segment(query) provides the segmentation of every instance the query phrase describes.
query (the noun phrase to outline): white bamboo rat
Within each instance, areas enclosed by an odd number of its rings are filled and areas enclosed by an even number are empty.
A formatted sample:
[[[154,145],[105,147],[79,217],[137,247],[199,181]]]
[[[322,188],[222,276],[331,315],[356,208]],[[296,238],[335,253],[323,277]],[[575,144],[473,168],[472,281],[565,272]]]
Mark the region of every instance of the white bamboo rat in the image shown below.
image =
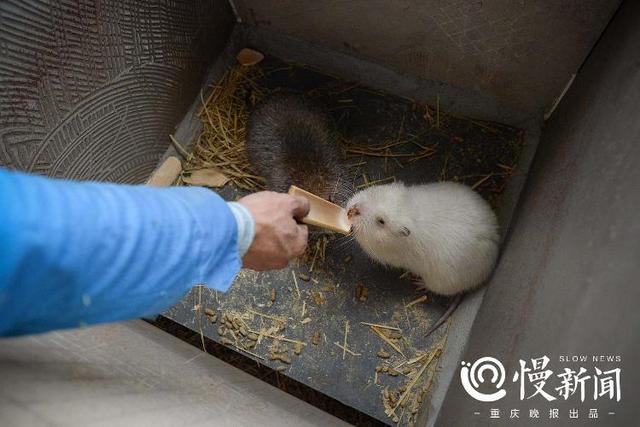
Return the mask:
[[[452,182],[441,182],[428,184],[409,186],[402,183],[396,183],[370,187],[355,194],[347,203],[348,214],[355,238],[364,251],[373,259],[385,265],[402,268],[420,277],[420,285],[437,294],[448,296],[457,295],[446,312],[426,334],[430,334],[446,321],[460,303],[463,293],[483,283],[490,275],[497,259],[499,239],[497,219],[489,204],[468,186]]]

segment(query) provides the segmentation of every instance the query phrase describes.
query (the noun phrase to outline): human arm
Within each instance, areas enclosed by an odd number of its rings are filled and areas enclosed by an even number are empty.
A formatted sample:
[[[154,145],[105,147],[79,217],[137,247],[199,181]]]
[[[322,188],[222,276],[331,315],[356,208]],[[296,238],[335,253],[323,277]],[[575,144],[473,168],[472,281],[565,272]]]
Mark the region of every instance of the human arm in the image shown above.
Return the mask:
[[[47,330],[147,316],[161,312],[179,300],[193,285],[201,283],[222,291],[228,288],[241,265],[243,252],[254,246],[253,232],[265,234],[261,227],[256,227],[250,209],[227,203],[213,192],[199,187],[159,189],[137,186],[55,180],[0,169],[0,336],[42,332]]]

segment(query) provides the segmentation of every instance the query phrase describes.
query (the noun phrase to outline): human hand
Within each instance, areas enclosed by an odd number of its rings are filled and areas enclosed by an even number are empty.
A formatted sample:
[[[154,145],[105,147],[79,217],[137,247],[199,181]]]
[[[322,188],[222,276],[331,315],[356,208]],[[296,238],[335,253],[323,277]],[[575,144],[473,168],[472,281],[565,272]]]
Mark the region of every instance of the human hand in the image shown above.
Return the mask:
[[[309,213],[309,204],[306,199],[285,194],[267,191],[263,191],[241,198],[238,202],[248,209],[255,221],[255,232],[254,239],[249,249],[243,258],[243,266],[258,271],[285,268],[291,259],[304,253],[307,244],[308,234],[307,226],[298,224],[295,218],[301,218]]]

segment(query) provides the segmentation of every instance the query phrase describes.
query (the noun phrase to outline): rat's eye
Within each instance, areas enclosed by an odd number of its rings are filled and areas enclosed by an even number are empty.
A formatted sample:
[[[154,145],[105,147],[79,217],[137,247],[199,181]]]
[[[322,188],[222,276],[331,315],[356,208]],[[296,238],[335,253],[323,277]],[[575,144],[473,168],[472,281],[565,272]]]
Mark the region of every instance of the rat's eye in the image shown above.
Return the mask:
[[[377,223],[381,225],[384,225],[385,223],[384,219],[383,219],[379,217],[377,218],[376,219]]]

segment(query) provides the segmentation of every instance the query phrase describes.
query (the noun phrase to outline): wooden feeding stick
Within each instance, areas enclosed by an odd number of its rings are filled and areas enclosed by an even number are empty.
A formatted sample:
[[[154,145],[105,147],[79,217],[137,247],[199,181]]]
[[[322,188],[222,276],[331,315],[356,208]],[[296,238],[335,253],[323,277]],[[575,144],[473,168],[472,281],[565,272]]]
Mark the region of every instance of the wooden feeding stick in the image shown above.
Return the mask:
[[[350,223],[348,219],[346,210],[339,206],[309,192],[292,185],[288,191],[289,195],[302,197],[308,200],[310,205],[310,209],[309,214],[301,219],[303,223],[316,226],[346,235],[350,233]]]

